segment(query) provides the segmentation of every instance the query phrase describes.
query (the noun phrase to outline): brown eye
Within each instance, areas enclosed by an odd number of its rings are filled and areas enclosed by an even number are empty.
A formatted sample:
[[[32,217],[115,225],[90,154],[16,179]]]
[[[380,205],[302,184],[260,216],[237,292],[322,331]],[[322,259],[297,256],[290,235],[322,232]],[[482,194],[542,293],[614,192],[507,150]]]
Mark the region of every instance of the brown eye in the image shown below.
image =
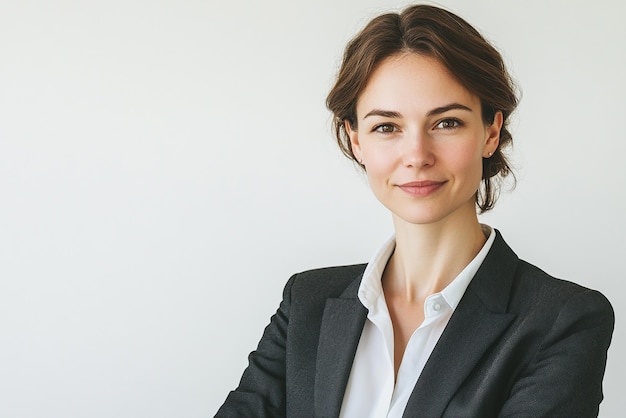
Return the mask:
[[[382,125],[377,125],[374,129],[374,131],[381,133],[392,133],[396,131],[396,129],[393,125],[389,124],[380,124]]]
[[[438,129],[454,129],[460,127],[462,124],[459,120],[455,119],[445,119],[441,121],[436,125],[437,130]]]

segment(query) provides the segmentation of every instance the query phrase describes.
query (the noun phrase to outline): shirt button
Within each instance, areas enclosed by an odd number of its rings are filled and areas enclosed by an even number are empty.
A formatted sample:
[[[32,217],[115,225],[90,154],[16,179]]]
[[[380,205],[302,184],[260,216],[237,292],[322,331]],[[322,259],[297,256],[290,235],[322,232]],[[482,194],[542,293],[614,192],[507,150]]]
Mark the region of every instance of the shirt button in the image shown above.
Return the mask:
[[[440,312],[441,307],[442,306],[438,303],[436,303],[433,305],[433,309],[438,312],[439,310]]]

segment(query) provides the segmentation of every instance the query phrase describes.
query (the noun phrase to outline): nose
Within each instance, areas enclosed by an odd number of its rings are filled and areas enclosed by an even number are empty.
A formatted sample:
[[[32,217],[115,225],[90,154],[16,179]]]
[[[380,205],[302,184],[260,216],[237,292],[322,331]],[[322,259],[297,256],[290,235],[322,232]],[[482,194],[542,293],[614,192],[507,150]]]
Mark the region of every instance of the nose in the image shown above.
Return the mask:
[[[435,159],[432,139],[428,133],[418,130],[408,133],[407,133],[404,139],[402,152],[404,165],[408,167],[417,168],[422,168],[434,165]]]

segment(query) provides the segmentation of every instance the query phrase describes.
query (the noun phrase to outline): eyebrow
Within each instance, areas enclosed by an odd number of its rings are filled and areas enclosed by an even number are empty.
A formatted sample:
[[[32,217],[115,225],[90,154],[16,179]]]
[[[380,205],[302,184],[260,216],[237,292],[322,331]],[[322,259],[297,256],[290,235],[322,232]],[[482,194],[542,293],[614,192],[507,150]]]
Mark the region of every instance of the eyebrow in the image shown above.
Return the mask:
[[[472,112],[472,109],[466,106],[459,103],[452,103],[445,106],[440,107],[430,110],[427,114],[427,116],[431,116],[441,114],[451,110],[463,110],[467,111]]]
[[[385,110],[375,109],[371,111],[366,115],[365,115],[363,119],[365,119],[371,116],[378,116],[388,118],[400,118],[402,117],[401,113],[400,113],[396,111]]]
[[[435,108],[431,110],[427,113],[427,116],[431,116],[441,114],[451,110],[462,110],[472,112],[472,109],[466,106],[459,103],[452,103],[447,105]],[[388,118],[402,118],[402,114],[399,112],[390,110],[374,109],[366,114],[363,119],[365,119],[371,116],[378,116]]]

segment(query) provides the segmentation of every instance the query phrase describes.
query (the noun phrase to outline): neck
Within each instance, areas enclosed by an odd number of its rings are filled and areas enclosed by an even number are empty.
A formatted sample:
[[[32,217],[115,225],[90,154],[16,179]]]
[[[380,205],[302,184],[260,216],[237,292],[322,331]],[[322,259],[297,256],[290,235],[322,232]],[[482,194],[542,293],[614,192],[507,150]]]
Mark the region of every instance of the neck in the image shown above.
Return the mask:
[[[479,252],[486,240],[472,204],[471,211],[451,215],[447,218],[435,223],[419,225],[408,223],[394,216],[394,223],[396,235],[396,246],[394,252],[387,265],[383,278],[385,294],[404,298],[408,301],[423,301],[428,295],[442,291],[467,265]]]

